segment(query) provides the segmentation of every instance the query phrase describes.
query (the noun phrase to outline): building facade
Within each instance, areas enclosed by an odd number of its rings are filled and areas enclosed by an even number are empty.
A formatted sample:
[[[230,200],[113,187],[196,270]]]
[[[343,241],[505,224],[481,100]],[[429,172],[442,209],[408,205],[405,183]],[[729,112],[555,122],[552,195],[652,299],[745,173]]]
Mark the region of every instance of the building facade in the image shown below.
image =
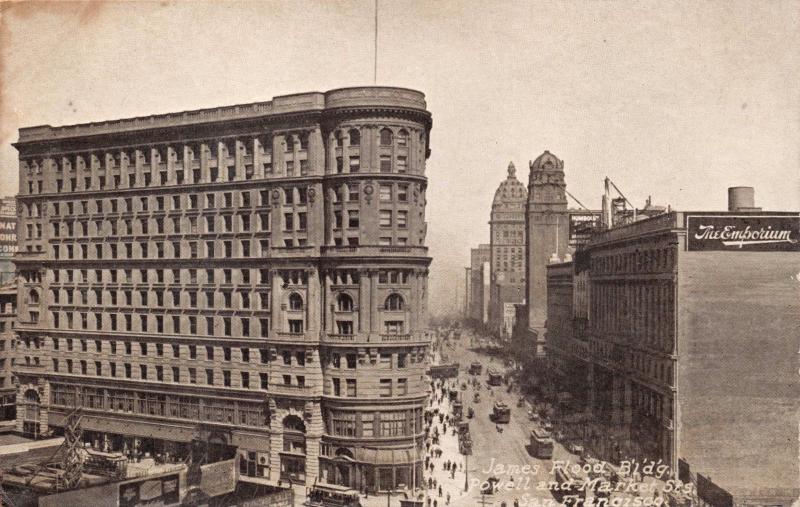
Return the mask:
[[[585,441],[592,453],[606,459],[662,460],[677,475],[681,459],[696,473],[712,477],[715,484],[729,492],[738,504],[748,504],[747,498],[770,498],[769,504],[781,505],[800,494],[800,483],[794,471],[799,448],[795,437],[800,396],[796,354],[800,308],[796,284],[800,266],[800,214],[784,212],[737,211],[669,213],[598,233],[576,255],[574,263],[553,265],[549,269],[548,359],[553,363],[558,392],[570,393],[562,399],[577,401],[568,413],[580,415],[564,427]],[[566,311],[572,278],[572,311]]]
[[[17,301],[17,284],[15,280],[10,280],[0,286],[0,420],[13,420],[16,416],[15,404],[16,400],[16,389],[13,382],[13,366],[15,359],[15,328]]]
[[[20,130],[19,250],[15,258],[19,276],[17,430],[34,436],[60,432],[72,407],[83,406],[83,431],[90,443],[103,450],[185,457],[192,440],[204,440],[220,458],[239,453],[242,474],[300,484],[327,482],[376,491],[407,487],[420,480],[427,335],[426,175],[431,119],[422,93],[402,88],[363,87],[276,97],[268,102],[64,127],[39,126]]]
[[[477,248],[471,249],[470,258],[470,273],[471,279],[470,283],[469,304],[469,319],[473,324],[480,325],[488,324],[489,304],[490,270],[489,265],[491,258],[491,254],[490,245],[482,244]]]
[[[513,322],[508,326],[506,322],[506,305],[522,302],[525,296],[525,206],[527,199],[527,189],[516,177],[516,170],[513,163],[509,163],[507,178],[498,187],[493,200],[490,218],[490,283],[489,326],[492,331],[502,337],[509,339]]]
[[[555,260],[562,259],[570,253],[569,238],[569,213],[567,205],[563,162],[547,150],[529,164],[528,194],[525,209],[525,300],[527,307],[527,317],[522,321],[517,321],[512,340],[512,346],[521,363],[527,365],[529,376],[538,374],[529,369],[544,358],[547,309],[547,265]]]

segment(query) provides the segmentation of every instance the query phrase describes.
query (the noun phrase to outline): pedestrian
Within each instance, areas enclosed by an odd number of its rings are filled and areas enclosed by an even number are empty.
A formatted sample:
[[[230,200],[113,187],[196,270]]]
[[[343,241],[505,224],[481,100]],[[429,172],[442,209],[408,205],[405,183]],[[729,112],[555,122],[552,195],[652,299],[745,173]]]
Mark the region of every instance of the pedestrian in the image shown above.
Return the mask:
[[[438,490],[438,496],[441,497],[442,497],[442,489],[441,485],[439,485]]]
[[[447,493],[446,498],[446,505],[449,505],[450,503],[450,493]]]
[[[514,507],[518,507],[520,506],[519,501],[519,500],[515,498],[514,501]]]
[[[436,499],[434,499],[433,502],[433,507],[438,507],[438,503]]]
[[[427,506],[430,507],[431,507],[432,501],[433,500],[429,497],[427,500]]]

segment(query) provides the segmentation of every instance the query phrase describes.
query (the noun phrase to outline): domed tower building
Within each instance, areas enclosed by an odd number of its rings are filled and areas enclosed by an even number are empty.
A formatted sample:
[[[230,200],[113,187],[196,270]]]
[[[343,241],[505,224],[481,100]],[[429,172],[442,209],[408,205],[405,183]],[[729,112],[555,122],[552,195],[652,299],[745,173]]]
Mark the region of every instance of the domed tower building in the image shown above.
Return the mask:
[[[514,325],[514,304],[522,302],[525,297],[525,210],[528,193],[526,188],[516,177],[515,165],[510,161],[508,168],[508,176],[499,186],[493,199],[490,221],[490,264],[491,270],[489,324],[491,331],[504,338],[510,338]]]

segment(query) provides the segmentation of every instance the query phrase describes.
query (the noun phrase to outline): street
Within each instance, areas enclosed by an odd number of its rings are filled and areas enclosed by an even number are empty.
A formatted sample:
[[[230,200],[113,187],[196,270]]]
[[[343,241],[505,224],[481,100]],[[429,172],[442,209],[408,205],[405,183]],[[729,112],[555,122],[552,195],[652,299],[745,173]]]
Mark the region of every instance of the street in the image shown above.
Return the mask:
[[[447,492],[452,496],[449,505],[460,506],[491,505],[499,506],[504,502],[511,507],[515,499],[522,505],[544,504],[548,501],[556,502],[549,491],[537,488],[538,483],[553,480],[551,472],[552,461],[533,458],[528,452],[529,433],[530,423],[527,416],[529,406],[517,407],[519,396],[517,392],[509,393],[506,385],[491,387],[486,384],[488,368],[505,375],[507,369],[500,360],[471,350],[468,337],[463,337],[461,341],[451,342],[452,348],[446,346],[442,351],[448,362],[458,362],[462,366],[458,380],[451,380],[449,384],[457,386],[463,406],[464,420],[469,422],[474,453],[466,459],[458,451],[458,439],[449,425],[446,435],[440,439],[441,457],[434,459],[434,471],[432,476],[442,487],[442,498],[438,494],[438,487],[429,491],[429,496],[436,500],[437,507],[446,504]],[[496,425],[490,418],[495,401],[504,401],[511,409],[510,423]],[[436,391],[432,407],[446,414],[451,414],[451,404],[445,395],[440,402],[441,391]],[[481,485],[491,476],[499,480],[495,494],[481,496]],[[554,459],[576,461],[577,457],[568,453],[560,444],[555,443]],[[467,367],[474,361],[480,361],[484,366],[481,375],[474,376],[467,373]],[[453,478],[442,468],[445,461],[455,462],[459,467]],[[474,408],[474,418],[465,418],[470,407]],[[434,425],[441,433],[444,427],[435,419]],[[472,379],[477,377],[480,387],[472,387]],[[473,397],[476,391],[480,396],[480,402],[474,403]],[[463,472],[462,467],[468,460],[468,473]],[[465,390],[460,389],[462,383],[467,385]]]

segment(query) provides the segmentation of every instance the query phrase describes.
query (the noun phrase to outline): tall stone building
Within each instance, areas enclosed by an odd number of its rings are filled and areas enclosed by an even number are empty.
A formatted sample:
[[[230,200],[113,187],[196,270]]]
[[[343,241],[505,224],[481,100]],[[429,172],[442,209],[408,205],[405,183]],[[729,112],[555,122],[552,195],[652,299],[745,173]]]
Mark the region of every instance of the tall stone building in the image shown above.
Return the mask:
[[[535,356],[541,356],[544,352],[545,329],[547,316],[547,275],[546,266],[554,258],[562,258],[569,253],[569,215],[565,191],[564,168],[563,162],[548,151],[545,152],[529,164],[528,196],[525,210],[526,230],[526,299],[528,307],[527,332],[524,338],[523,350],[535,350]]]
[[[469,304],[469,318],[472,323],[478,325],[483,325],[488,324],[489,304],[490,263],[491,255],[490,244],[481,244],[477,248],[471,249],[470,256],[470,275],[471,279],[470,283]]]
[[[507,178],[499,185],[493,200],[490,218],[490,264],[491,268],[490,283],[489,324],[492,331],[503,337],[510,337],[513,325],[513,310],[511,322],[505,316],[507,307],[523,301],[525,296],[525,207],[527,199],[527,191],[523,184],[516,178],[516,170],[513,163],[509,163]]]
[[[71,409],[83,406],[83,431],[88,444],[103,450],[185,459],[193,440],[206,442],[212,459],[240,455],[241,475],[308,484],[326,482],[379,491],[420,481],[427,335],[426,175],[431,119],[422,93],[402,88],[362,87],[276,97],[267,102],[62,127],[42,126],[20,129],[19,250],[15,259],[19,273],[18,430],[31,435],[59,434]]]

